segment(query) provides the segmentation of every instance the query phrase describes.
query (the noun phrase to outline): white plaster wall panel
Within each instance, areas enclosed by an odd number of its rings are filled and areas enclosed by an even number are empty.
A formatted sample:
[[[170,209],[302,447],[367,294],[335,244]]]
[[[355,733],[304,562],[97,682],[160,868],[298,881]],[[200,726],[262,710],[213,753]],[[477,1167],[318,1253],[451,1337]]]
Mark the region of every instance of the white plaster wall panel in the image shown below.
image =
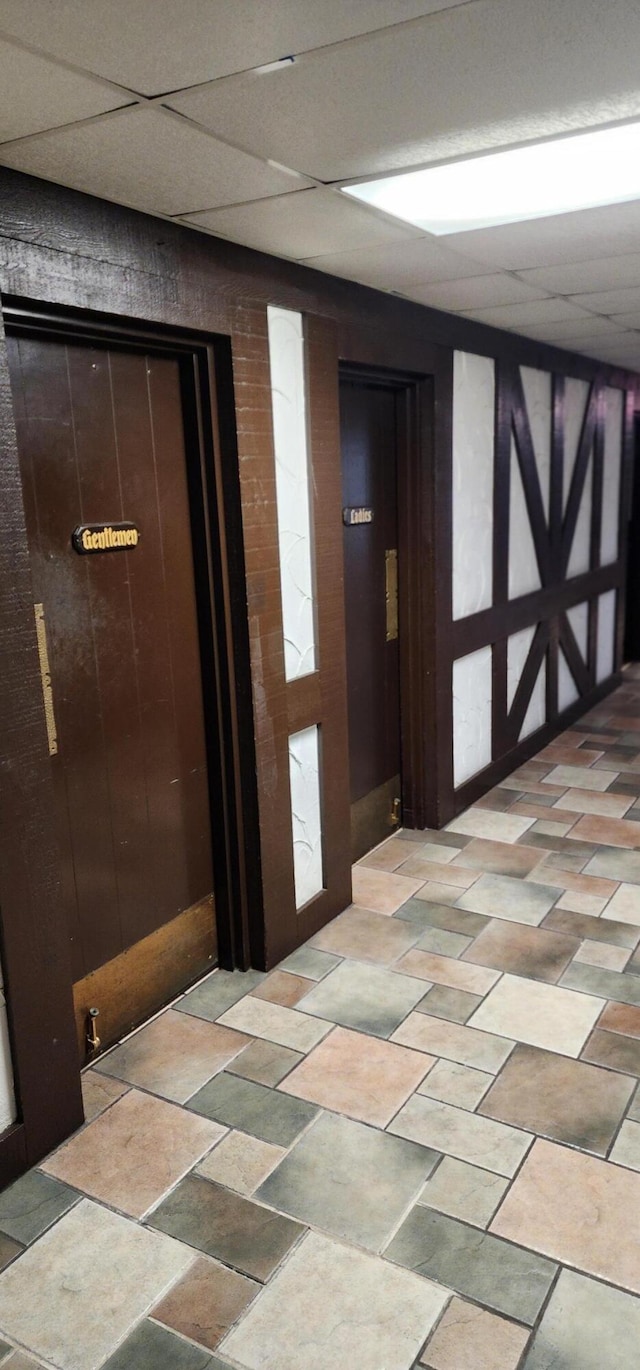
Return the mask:
[[[573,606],[567,611],[567,617],[572,628],[583,659],[586,664],[588,648],[588,601],[583,603]]]
[[[458,619],[490,606],[492,602],[492,574],[495,375],[494,360],[468,353],[454,352],[453,411],[453,618]]]
[[[583,488],[580,506],[567,569],[567,579],[590,570],[590,562],[593,470],[593,452],[589,457],[587,472]]]
[[[558,657],[558,705],[561,712],[579,698],[579,692],[566,660],[562,647],[560,647]]]
[[[456,788],[488,765],[492,758],[492,650],[489,645],[475,652],[455,661],[453,667],[453,734],[454,784]]]
[[[604,463],[601,541],[600,554],[601,564],[606,565],[616,561],[618,556],[619,530],[619,508],[624,408],[624,392],[607,386],[605,393]]]
[[[526,714],[519,735],[519,740],[526,738],[543,726],[546,721],[546,660],[542,661]]]
[[[535,624],[514,634],[508,639],[507,648],[507,708],[511,708],[522,673],[536,631]]]
[[[14,1080],[7,1017],[7,1012],[4,995],[0,992],[0,1133],[16,1120],[17,1113],[15,1101]]]
[[[511,443],[511,467],[509,529],[509,598],[515,598],[540,588],[541,584],[537,560],[517,454],[515,440],[512,434]]]
[[[550,373],[527,367],[521,367],[520,371],[527,409],[529,424],[539,478],[544,509],[548,520],[549,514],[551,455],[552,399],[552,379]]]
[[[269,306],[267,311],[271,379],[281,586],[286,679],[290,680],[312,673],[316,668],[315,623],[308,453],[307,441],[304,354],[302,316],[298,313]]]
[[[577,453],[581,430],[589,394],[589,386],[587,382],[573,378],[567,377],[565,381],[564,396],[564,455],[563,478],[563,504],[566,508]]]
[[[290,736],[289,741],[290,785],[293,839],[294,872],[296,907],[300,908],[323,889],[322,823],[319,772],[319,727],[315,725]]]
[[[596,678],[598,683],[608,678],[614,672],[615,652],[616,618],[616,591],[612,590],[599,597],[598,608],[597,656]]]

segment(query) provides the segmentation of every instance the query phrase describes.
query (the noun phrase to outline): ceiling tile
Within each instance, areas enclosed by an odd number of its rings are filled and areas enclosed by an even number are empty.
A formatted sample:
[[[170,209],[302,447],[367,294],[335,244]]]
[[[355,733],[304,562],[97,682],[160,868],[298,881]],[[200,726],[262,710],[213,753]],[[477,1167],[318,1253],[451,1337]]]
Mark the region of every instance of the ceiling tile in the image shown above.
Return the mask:
[[[531,4],[531,0],[476,0],[430,17],[312,52],[287,69],[257,77],[247,73],[171,97],[171,104],[214,130],[217,135],[262,156],[268,156],[324,181],[351,178],[568,131],[577,127],[633,117],[640,113],[637,54],[640,44],[640,8],[635,0],[607,0],[605,43],[600,7],[575,0]]]
[[[479,274],[481,269],[478,265],[449,250],[431,236],[396,244],[347,252],[320,255],[306,259],[304,265],[364,283],[380,289],[406,291],[406,287],[421,283],[458,279]]]
[[[0,147],[0,162],[23,171],[109,199],[153,212],[176,215],[200,209],[204,203],[211,206],[298,189],[305,181],[226,146],[186,122],[147,105],[80,125]]]
[[[511,329],[538,322],[551,322],[586,318],[585,312],[563,298],[547,298],[541,300],[469,311],[464,311],[467,316],[494,326]]]
[[[26,136],[115,109],[130,102],[130,96],[100,80],[78,74],[0,39],[0,141],[6,141]]]
[[[615,256],[606,256],[584,261],[565,262],[559,265],[534,268],[520,273],[523,280],[533,286],[538,286],[553,293],[568,294],[591,291],[597,292],[612,291],[640,281],[640,253],[631,253]]]
[[[333,252],[339,252],[421,237],[419,231],[361,208],[336,192],[323,189],[310,189],[296,193],[188,216],[185,221],[196,227],[202,227],[261,251],[298,259]]]
[[[544,290],[523,284],[520,280],[505,273],[487,274],[461,280],[410,287],[406,293],[414,301],[448,311],[461,311],[493,305],[506,305],[545,298]]]
[[[627,288],[607,291],[572,295],[573,302],[586,308],[607,315],[613,315],[622,314],[635,308],[640,309],[640,283],[634,285],[634,278],[631,273],[628,280]],[[640,272],[635,278],[635,282],[640,282]]]
[[[440,239],[454,250],[466,253],[496,269],[520,271],[527,267],[569,264],[615,250],[620,253],[633,252],[640,238],[640,200],[621,204],[447,236]]]
[[[316,4],[297,0],[233,0],[232,4],[200,0],[113,0],[99,4],[93,0],[2,0],[1,28],[9,34],[145,94],[158,94],[271,62],[282,57],[400,23],[459,4],[461,0],[358,0],[358,4],[345,4],[343,0],[324,0]]]
[[[530,336],[553,339],[558,341],[563,340],[577,341],[581,339],[598,337],[619,332],[619,324],[603,316],[589,315],[582,319],[575,319],[524,325],[520,325],[520,331]]]
[[[621,328],[640,329],[640,307],[628,312],[616,315],[613,319],[614,324]]]

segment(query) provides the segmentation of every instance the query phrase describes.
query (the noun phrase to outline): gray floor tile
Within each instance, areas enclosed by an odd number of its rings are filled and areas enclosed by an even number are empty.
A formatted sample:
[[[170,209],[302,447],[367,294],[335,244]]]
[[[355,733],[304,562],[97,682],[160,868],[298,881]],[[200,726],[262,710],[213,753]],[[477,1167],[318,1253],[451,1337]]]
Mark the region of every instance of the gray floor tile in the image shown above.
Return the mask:
[[[331,1114],[323,1114],[257,1191],[255,1196],[276,1208],[338,1237],[375,1251],[381,1248],[413,1197],[417,1196],[440,1155],[428,1148],[383,1133],[351,1120]]]
[[[600,846],[585,868],[585,874],[598,876],[627,883],[640,884],[640,852],[613,847]]]
[[[417,945],[419,949],[446,956],[456,958],[471,945],[473,938],[454,932],[437,928],[431,928],[426,930]]]
[[[630,1370],[639,1363],[640,1334],[640,1301],[631,1295],[569,1270],[563,1270],[525,1360],[523,1370]]]
[[[553,886],[550,881],[548,886],[508,876],[489,874],[481,876],[467,892],[463,893],[457,902],[457,907],[474,911],[493,917],[499,917],[531,925],[539,925],[563,892],[561,888]]]
[[[190,1175],[177,1186],[147,1220],[147,1225],[179,1240],[261,1282],[268,1278],[305,1229],[300,1224],[201,1177]]]
[[[218,970],[192,990],[173,1006],[176,1010],[214,1021],[264,980],[265,976],[262,972],[252,970],[244,972]]]
[[[206,1349],[197,1347],[147,1319],[129,1336],[116,1352],[106,1363],[102,1370],[214,1370],[221,1365]]]
[[[640,1006],[640,978],[622,973],[604,969],[583,963],[574,962],[570,965],[560,981],[561,986],[570,988],[601,997],[623,1003]]]
[[[534,1322],[547,1295],[557,1268],[552,1262],[425,1207],[419,1206],[413,1209],[385,1251],[388,1258],[479,1302],[492,1309],[530,1325]]]
[[[439,985],[434,985],[416,1006],[416,1010],[435,1017],[439,1017],[454,1022],[465,1023],[481,1002],[481,996]]]
[[[289,1146],[316,1115],[317,1110],[313,1105],[246,1079],[224,1073],[215,1077],[189,1100],[187,1106],[192,1111],[276,1145]]]
[[[344,962],[304,997],[299,1007],[305,1012],[347,1027],[358,1029],[383,1038],[389,1037],[424,995],[425,987],[424,981],[372,965],[352,962]]]
[[[299,948],[278,965],[280,970],[287,971],[317,981],[322,979],[339,964],[341,958],[333,954],[306,945]]]
[[[24,1245],[29,1245],[80,1199],[78,1193],[59,1181],[38,1171],[31,1171],[0,1193],[0,1230]]]
[[[428,928],[438,928],[473,938],[478,935],[489,922],[489,918],[483,915],[447,905],[414,898],[405,903],[394,915],[395,918],[405,919],[412,922],[424,930]]]
[[[259,1039],[254,1041],[226,1066],[227,1072],[264,1085],[274,1087],[303,1059],[303,1055],[291,1049],[266,1040]]]

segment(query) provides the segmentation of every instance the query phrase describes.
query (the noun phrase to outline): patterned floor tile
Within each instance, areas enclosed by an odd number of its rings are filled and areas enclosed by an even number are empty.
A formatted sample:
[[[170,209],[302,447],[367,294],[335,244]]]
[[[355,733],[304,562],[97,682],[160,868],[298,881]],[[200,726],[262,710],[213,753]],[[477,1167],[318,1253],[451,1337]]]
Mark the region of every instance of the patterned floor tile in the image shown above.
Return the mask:
[[[267,1280],[305,1230],[300,1224],[197,1175],[190,1175],[180,1183],[147,1220],[149,1227],[175,1238],[180,1242],[211,1256],[260,1282]]]
[[[611,1151],[609,1159],[616,1164],[630,1168],[636,1171],[640,1170],[640,1123],[633,1121],[624,1121]]]
[[[416,1007],[417,1011],[458,1023],[465,1023],[474,1011],[481,1001],[482,996],[477,995],[439,985],[434,985]]]
[[[618,920],[624,923],[640,926],[640,886],[622,882],[608,903],[603,913],[603,918]]]
[[[461,892],[460,886],[453,884],[448,884],[433,880],[429,880],[420,887],[416,895],[416,900],[443,905],[454,905],[459,897]]]
[[[105,1364],[102,1370],[212,1370],[212,1360],[208,1352],[192,1345],[170,1331],[148,1320],[140,1325]]]
[[[427,860],[414,856],[411,860],[404,863],[398,873],[409,875],[424,882],[444,883],[462,889],[466,889],[473,884],[477,876],[477,872],[463,869],[454,864],[438,862],[434,860]]]
[[[275,1090],[236,1076],[223,1073],[212,1080],[188,1102],[189,1109],[226,1127],[234,1128],[277,1146],[288,1147],[312,1120],[317,1110],[306,1103],[286,1096]]]
[[[613,1002],[607,1005],[598,1021],[598,1028],[634,1037],[640,1038],[640,1008]]]
[[[489,923],[489,917],[453,907],[447,904],[443,905],[434,902],[415,899],[409,901],[398,910],[394,918],[407,920],[415,923],[424,930],[430,927],[450,931],[473,939]]]
[[[305,994],[313,987],[314,981],[289,972],[277,970],[270,973],[252,993],[254,997],[286,1007],[294,1007]]]
[[[257,1037],[265,1038],[278,1044],[303,1053],[307,1052],[325,1035],[328,1028],[307,1017],[305,1013],[257,999],[250,995],[238,1002],[223,1014],[221,1021],[224,1025]],[[310,996],[305,996],[305,1009]]]
[[[263,1141],[253,1136],[237,1131],[231,1131],[222,1140],[196,1168],[198,1173],[243,1195],[251,1195],[282,1158],[285,1153],[283,1148]]]
[[[637,1039],[597,1028],[590,1036],[581,1054],[582,1060],[605,1066],[621,1072],[640,1077],[640,1043]]]
[[[531,1136],[514,1128],[420,1094],[414,1096],[404,1105],[388,1128],[388,1132],[477,1166],[509,1177],[515,1174],[532,1143]]]
[[[479,838],[474,838],[455,859],[455,866],[467,867],[487,873],[501,874],[515,877],[527,875],[541,860],[539,849],[520,844],[506,843]]]
[[[380,1132],[338,1115],[323,1114],[257,1191],[256,1197],[280,1211],[323,1230],[333,1236],[376,1251],[386,1242],[412,1199],[416,1197],[439,1157],[438,1153],[409,1141]]]
[[[357,864],[366,868],[384,870],[392,872],[406,860],[415,854],[416,844],[399,837],[392,837],[365,855]]]
[[[61,1370],[95,1370],[174,1281],[186,1273],[193,1260],[193,1252],[167,1237],[150,1231],[87,1200],[82,1200],[0,1277],[0,1330]]]
[[[640,884],[640,853],[619,848],[605,846],[594,854],[585,867],[585,873],[625,883]]]
[[[379,871],[369,870],[364,867],[356,866],[352,872],[353,901],[358,907],[384,914],[391,914],[416,892],[420,885],[420,879]]]
[[[544,983],[531,981],[505,974],[472,1016],[469,1026],[504,1035],[522,1042],[556,1051],[568,1056],[578,1056],[602,1009],[602,1000],[590,995]]]
[[[485,995],[499,979],[499,973],[481,966],[476,966],[462,962],[453,958],[415,949],[408,952],[397,962],[396,970],[451,988],[481,995]]]
[[[223,1130],[218,1124],[191,1114],[171,1103],[131,1090],[108,1110],[61,1147],[42,1167],[49,1174],[95,1198],[139,1218],[189,1169],[220,1139]]]
[[[500,1313],[530,1325],[534,1323],[548,1293],[556,1272],[556,1266],[549,1261],[482,1231],[470,1227],[431,1209],[419,1205],[412,1210],[384,1253],[391,1260],[436,1281]]]
[[[203,1257],[197,1257],[187,1273],[151,1311],[153,1319],[211,1350],[215,1350],[224,1336],[260,1291],[260,1285],[214,1261]]]
[[[487,1226],[499,1205],[509,1184],[508,1179],[445,1155],[435,1172],[427,1181],[419,1199],[420,1203],[475,1226],[483,1228]]]
[[[425,986],[423,981],[379,967],[351,962],[343,962],[303,1000],[305,1014],[316,1015],[308,1020],[315,1027],[319,1018],[384,1038],[388,1038],[424,995]],[[324,1037],[330,1029],[328,1023],[324,1021],[319,1037]]]
[[[189,992],[174,1006],[176,1010],[210,1021],[215,1021],[228,1009],[258,985],[264,977],[262,972],[251,970],[245,972],[217,970]]]
[[[394,1034],[392,1040],[413,1048],[495,1074],[503,1064],[513,1047],[513,1041],[466,1026],[440,1020],[422,1013],[412,1013]]]
[[[585,1370],[628,1370],[636,1363],[640,1341],[640,1301],[630,1295],[569,1270],[563,1270],[525,1360],[522,1370]]]
[[[102,1058],[95,1068],[100,1073],[113,1076],[173,1101],[184,1102],[211,1077],[219,1071],[249,1043],[248,1037],[204,1020],[168,1010]]]
[[[312,939],[312,947],[335,953],[341,957],[351,957],[358,960],[388,965],[402,955],[418,940],[419,932],[411,923],[360,908],[352,907],[335,919]]]
[[[608,999],[631,1005],[640,1006],[640,979],[634,976],[585,964],[574,962],[562,976],[561,985],[578,990],[585,994],[598,995],[603,999]]]
[[[439,1060],[429,1071],[417,1092],[453,1105],[459,1108],[474,1110],[494,1080],[492,1075],[451,1061]]]
[[[624,796],[582,789],[578,790],[569,789],[559,798],[554,801],[553,808],[558,811],[565,810],[580,813],[598,815],[610,818],[622,818],[631,805],[631,798]]]
[[[285,970],[315,981],[319,981],[339,963],[339,957],[330,954],[316,949],[310,944],[306,944],[295,951],[280,964],[280,969]]]
[[[640,1252],[638,1248],[636,1223],[629,1223],[629,1214],[640,1212],[640,1175],[604,1161],[541,1140],[536,1142],[491,1225],[491,1231],[573,1267],[637,1293],[640,1289]]]
[[[517,841],[532,825],[532,819],[484,810],[469,809],[447,825],[447,832],[454,834],[458,834],[510,843]]]
[[[629,1102],[634,1086],[628,1077],[530,1046],[516,1045],[508,1061],[479,1106],[481,1114],[602,1156],[606,1154]]]
[[[630,958],[630,953],[628,949],[611,946],[603,943],[587,939],[578,950],[575,955],[575,961],[604,969],[622,971]]]
[[[615,920],[607,920],[606,908],[600,920],[588,916],[554,908],[543,921],[542,927],[566,933],[577,938],[587,938],[631,949],[635,947],[640,937],[640,928],[635,928],[629,924]]]
[[[263,1370],[267,1347],[269,1370],[354,1370],[408,1370],[449,1297],[447,1291],[364,1252],[350,1251],[318,1234],[310,1233],[282,1270],[222,1344],[221,1353],[246,1370]]]
[[[24,1245],[29,1245],[76,1203],[79,1197],[75,1191],[49,1176],[35,1170],[29,1172],[0,1193],[0,1231]]]
[[[462,955],[463,960],[509,972],[521,976],[553,983],[557,981],[579,948],[580,940],[547,929],[512,923],[496,919],[483,930],[468,950]]]
[[[408,1097],[419,1085],[433,1061],[431,1057],[395,1044],[338,1027],[288,1076],[281,1086],[282,1091],[339,1113],[384,1128]]]
[[[560,786],[564,789],[579,788],[587,790],[604,791],[608,789],[609,785],[617,779],[619,772],[603,770],[597,771],[589,767],[585,768],[564,764],[554,767],[544,778],[542,783],[547,783]]]
[[[91,1121],[107,1108],[127,1091],[128,1086],[123,1082],[99,1074],[93,1069],[83,1071],[81,1078],[82,1093],[85,1121]]]
[[[455,958],[468,948],[472,940],[469,936],[435,927],[428,927],[422,934],[418,944],[418,949],[441,955]]]
[[[572,831],[576,839],[594,843],[629,849],[637,848],[640,844],[640,831],[634,822],[629,822],[624,819],[607,818],[592,814],[582,816]]]
[[[525,1329],[456,1297],[450,1302],[420,1361],[431,1370],[516,1370],[529,1335]]]
[[[303,1057],[302,1053],[294,1051],[263,1039],[255,1040],[228,1064],[227,1072],[267,1086],[276,1086]]]
[[[457,906],[484,914],[493,918],[501,918],[532,925],[539,925],[562,894],[562,889],[551,885],[539,884],[510,877],[490,874],[481,876],[471,889],[459,898]]]

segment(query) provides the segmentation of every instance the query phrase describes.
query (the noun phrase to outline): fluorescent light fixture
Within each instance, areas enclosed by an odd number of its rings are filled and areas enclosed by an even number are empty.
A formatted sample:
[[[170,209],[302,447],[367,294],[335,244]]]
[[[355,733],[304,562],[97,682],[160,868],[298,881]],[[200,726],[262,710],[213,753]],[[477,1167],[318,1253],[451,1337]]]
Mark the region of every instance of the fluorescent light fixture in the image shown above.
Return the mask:
[[[640,122],[619,127],[584,133],[511,150],[486,154],[395,176],[342,187],[344,193],[435,235],[451,234],[474,229],[522,221],[640,198]]]

